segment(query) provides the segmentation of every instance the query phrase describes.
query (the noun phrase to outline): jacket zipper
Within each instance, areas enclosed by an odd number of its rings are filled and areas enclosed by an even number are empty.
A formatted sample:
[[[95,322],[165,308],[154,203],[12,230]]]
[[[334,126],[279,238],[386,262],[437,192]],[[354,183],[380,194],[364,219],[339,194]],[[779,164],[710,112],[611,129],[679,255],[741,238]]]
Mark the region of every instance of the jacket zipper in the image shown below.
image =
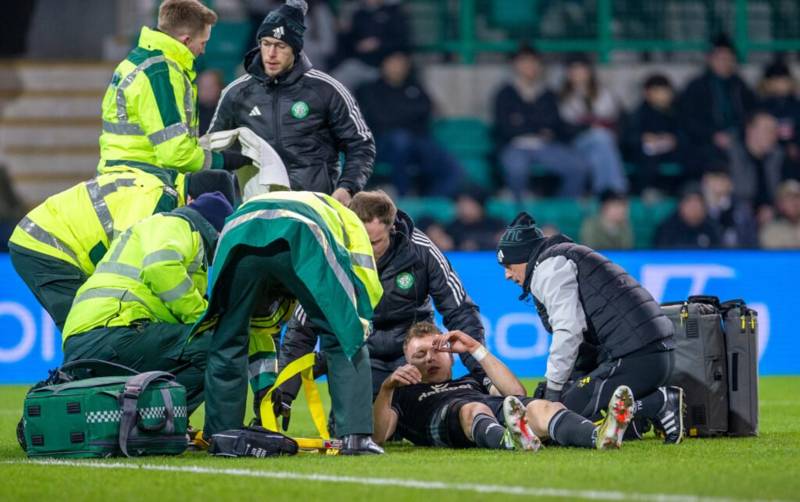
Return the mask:
[[[280,86],[275,84],[275,91],[273,95],[273,121],[274,125],[276,150],[282,158],[282,145],[280,129],[280,125],[279,100],[279,96]]]

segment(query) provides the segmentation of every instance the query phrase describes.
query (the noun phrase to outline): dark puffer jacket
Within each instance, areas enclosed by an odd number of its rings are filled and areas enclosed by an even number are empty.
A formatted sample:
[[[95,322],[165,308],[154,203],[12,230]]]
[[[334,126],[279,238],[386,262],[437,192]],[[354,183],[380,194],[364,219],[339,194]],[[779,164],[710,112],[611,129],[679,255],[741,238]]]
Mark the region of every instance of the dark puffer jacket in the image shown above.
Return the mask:
[[[556,359],[559,367],[569,363],[569,367],[552,368],[548,361],[548,374],[552,371],[563,377],[569,374],[576,361],[578,345],[585,343],[598,347],[598,363],[623,357],[660,341],[663,349],[673,348],[673,325],[650,294],[622,268],[590,248],[576,244],[560,235],[547,240],[533,256],[527,267],[525,290],[531,292],[544,325],[549,332],[564,330],[566,338],[580,337],[572,341],[559,340],[559,348],[551,347],[551,359]],[[548,310],[548,304],[584,314],[584,319],[563,321],[563,315],[559,313],[558,323],[554,323]],[[578,326],[583,328],[583,333],[574,333]],[[536,274],[551,274],[546,278]],[[558,299],[547,297],[559,295]]]
[[[375,155],[374,139],[355,100],[342,84],[323,72],[313,69],[303,52],[291,70],[274,78],[267,77],[263,69],[259,49],[255,48],[246,54],[244,63],[247,73],[224,88],[208,132],[248,127],[273,147],[286,165],[292,189],[314,191],[330,194],[337,188],[345,188],[354,194],[362,189],[372,172]],[[343,171],[339,159],[339,152],[344,153],[346,162]]]

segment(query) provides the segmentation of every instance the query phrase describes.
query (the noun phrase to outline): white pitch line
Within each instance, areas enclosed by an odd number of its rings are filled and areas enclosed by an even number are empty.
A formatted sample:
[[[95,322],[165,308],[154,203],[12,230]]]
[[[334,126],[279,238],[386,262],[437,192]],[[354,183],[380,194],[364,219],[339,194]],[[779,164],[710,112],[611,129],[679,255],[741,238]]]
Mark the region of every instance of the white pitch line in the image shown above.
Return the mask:
[[[637,500],[649,502],[740,502],[753,499],[740,499],[717,497],[702,497],[690,495],[633,493],[614,491],[588,490],[576,490],[556,488],[494,485],[469,483],[453,483],[396,478],[379,478],[300,473],[283,471],[270,471],[239,469],[221,469],[198,466],[174,466],[128,463],[110,463],[91,461],[52,460],[35,460],[5,461],[0,463],[5,464],[91,468],[157,471],[288,480],[312,481],[326,483],[341,483],[372,486],[389,486],[409,489],[459,491],[487,494],[497,494],[595,500]],[[781,502],[774,500],[770,502]]]

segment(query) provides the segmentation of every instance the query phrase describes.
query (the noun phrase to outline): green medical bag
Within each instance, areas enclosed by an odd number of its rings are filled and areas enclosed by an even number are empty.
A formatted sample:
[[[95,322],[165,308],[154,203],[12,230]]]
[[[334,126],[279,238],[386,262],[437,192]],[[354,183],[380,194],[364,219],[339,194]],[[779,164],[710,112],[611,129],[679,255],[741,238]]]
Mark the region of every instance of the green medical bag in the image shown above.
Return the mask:
[[[20,440],[24,439],[24,447],[29,457],[94,458],[115,456],[176,455],[186,451],[188,421],[185,388],[174,380],[174,376],[165,372],[154,371],[124,375],[98,376],[80,379],[71,377],[77,367],[86,367],[86,361],[77,361],[62,367],[56,375],[32,388],[25,398]]]

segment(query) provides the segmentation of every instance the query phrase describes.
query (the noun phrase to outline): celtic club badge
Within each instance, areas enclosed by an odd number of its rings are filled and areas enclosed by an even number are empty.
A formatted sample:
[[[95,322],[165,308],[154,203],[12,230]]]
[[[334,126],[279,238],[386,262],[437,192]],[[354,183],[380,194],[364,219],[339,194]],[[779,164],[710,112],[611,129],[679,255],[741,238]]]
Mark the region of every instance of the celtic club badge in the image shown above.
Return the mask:
[[[298,101],[293,104],[291,108],[291,114],[294,118],[299,119],[303,119],[308,115],[309,111],[309,107],[307,103],[303,101]]]
[[[407,290],[411,288],[414,284],[415,280],[414,276],[408,272],[403,272],[396,277],[396,284],[400,289]]]

